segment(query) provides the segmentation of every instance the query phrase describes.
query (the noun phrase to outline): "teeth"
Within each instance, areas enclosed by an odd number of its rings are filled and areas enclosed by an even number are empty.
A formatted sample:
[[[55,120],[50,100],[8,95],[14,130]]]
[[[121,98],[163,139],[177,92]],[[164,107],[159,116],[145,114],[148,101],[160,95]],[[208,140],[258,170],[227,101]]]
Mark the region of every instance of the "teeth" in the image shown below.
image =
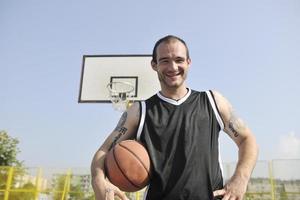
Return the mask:
[[[167,76],[172,76],[170,77],[175,76],[176,76],[180,74],[179,72],[177,73],[167,74]]]

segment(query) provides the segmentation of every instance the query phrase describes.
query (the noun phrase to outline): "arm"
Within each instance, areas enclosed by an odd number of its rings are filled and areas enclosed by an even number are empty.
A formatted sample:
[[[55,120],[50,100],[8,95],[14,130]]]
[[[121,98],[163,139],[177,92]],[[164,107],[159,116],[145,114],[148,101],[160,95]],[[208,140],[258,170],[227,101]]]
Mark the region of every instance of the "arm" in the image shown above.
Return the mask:
[[[128,139],[133,139],[135,135],[138,124],[139,118],[139,103],[134,103],[128,110],[123,113],[120,119],[118,124],[114,130],[107,138],[101,146],[96,152],[93,158],[91,165],[92,184],[95,195],[96,200],[113,200],[116,194],[120,199],[125,200],[127,199],[124,193],[120,191],[117,187],[110,183],[108,179],[105,177],[104,170],[104,161],[106,153],[113,147],[115,143]]]
[[[253,169],[256,163],[257,158],[258,154],[258,147],[254,135],[241,118],[236,115],[230,103],[218,92],[214,91],[213,94],[215,98],[217,106],[219,110],[225,126],[224,130],[236,144],[238,147],[238,162],[235,171],[233,175],[225,186],[222,190],[218,190],[214,192],[214,196],[223,196],[223,199],[234,199],[241,200],[246,192],[248,182],[250,178]]]

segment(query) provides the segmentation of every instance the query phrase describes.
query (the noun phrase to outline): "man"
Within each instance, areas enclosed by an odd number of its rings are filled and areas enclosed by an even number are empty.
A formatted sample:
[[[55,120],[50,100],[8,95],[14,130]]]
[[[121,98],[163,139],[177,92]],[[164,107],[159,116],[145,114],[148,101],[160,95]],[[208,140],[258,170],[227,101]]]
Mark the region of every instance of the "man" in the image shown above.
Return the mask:
[[[146,200],[210,200],[214,199],[233,200],[241,200],[244,196],[251,173],[256,163],[258,148],[254,137],[250,130],[240,118],[236,116],[230,103],[218,92],[214,91],[199,92],[189,89],[185,83],[191,61],[186,43],[181,39],[175,36],[167,36],[157,41],[153,50],[152,67],[157,73],[161,87],[161,91],[145,101],[134,103],[122,116],[117,126],[96,153],[91,164],[92,184],[97,200],[113,200],[115,195],[124,200],[128,198],[118,188],[111,184],[105,176],[103,168],[105,155],[114,143],[127,139],[139,139],[147,149],[153,165],[152,176],[146,195]],[[221,130],[227,133],[237,145],[239,150],[239,156],[236,169],[232,177],[224,186],[219,158],[218,137]]]

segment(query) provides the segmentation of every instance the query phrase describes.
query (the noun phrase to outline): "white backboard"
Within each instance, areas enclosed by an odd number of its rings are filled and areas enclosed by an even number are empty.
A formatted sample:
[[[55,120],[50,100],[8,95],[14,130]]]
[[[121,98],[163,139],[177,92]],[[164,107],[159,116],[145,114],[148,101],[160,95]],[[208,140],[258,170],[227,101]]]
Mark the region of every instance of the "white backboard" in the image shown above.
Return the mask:
[[[151,67],[151,55],[84,55],[83,58],[80,87],[79,98],[79,103],[110,103],[109,92],[107,88],[107,85],[112,82],[118,82],[123,81],[132,84],[134,87],[134,93],[133,97],[130,97],[130,100],[144,100],[150,97],[159,91],[160,87],[156,72]]]

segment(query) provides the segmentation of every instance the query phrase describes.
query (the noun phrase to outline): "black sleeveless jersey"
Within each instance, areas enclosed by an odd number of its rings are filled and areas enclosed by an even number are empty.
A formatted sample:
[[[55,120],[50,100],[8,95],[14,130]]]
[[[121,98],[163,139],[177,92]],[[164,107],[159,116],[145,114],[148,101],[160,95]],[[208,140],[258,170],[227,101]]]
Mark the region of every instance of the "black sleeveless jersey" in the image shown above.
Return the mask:
[[[158,93],[145,101],[141,102],[141,115],[140,122],[137,134],[137,139],[141,141],[146,147],[148,151],[153,165],[152,172],[152,176],[145,197],[146,200],[213,200],[213,191],[223,187],[223,182],[221,166],[219,158],[219,148],[218,139],[220,130],[223,129],[223,123],[217,108],[211,91],[199,92],[189,89],[188,93],[181,99],[177,101],[167,98]]]

